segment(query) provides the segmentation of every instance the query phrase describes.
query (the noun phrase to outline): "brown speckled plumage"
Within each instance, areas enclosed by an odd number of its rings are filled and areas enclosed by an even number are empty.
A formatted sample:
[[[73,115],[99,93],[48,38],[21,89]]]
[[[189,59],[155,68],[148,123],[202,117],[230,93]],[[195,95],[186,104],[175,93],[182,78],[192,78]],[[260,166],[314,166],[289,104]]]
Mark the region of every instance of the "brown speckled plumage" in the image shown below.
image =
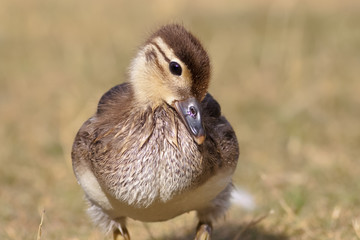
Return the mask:
[[[72,152],[73,166],[75,174],[84,190],[90,205],[89,211],[94,221],[109,231],[119,229],[126,240],[127,232],[124,219],[128,217],[142,221],[163,221],[192,210],[197,210],[200,222],[209,224],[224,213],[227,208],[231,190],[231,176],[236,167],[239,151],[235,134],[231,126],[221,114],[220,106],[210,94],[206,94],[210,75],[210,65],[208,56],[198,40],[179,25],[168,25],[153,34],[144,46],[150,44],[152,48],[144,51],[145,64],[153,64],[164,77],[160,82],[165,85],[170,83],[163,83],[169,68],[163,66],[170,51],[162,52],[156,49],[164,46],[154,46],[152,42],[159,37],[171,48],[176,57],[184,63],[191,74],[190,87],[178,87],[174,92],[181,98],[192,96],[201,101],[201,110],[202,124],[206,134],[205,142],[197,144],[179,114],[170,103],[149,99],[148,104],[140,105],[135,94],[137,90],[131,81],[115,86],[101,97],[96,114],[83,124],[75,139]],[[212,193],[207,183],[212,178],[224,172],[224,183]],[[199,191],[204,196],[198,196],[199,200],[186,199]],[[159,54],[167,56],[161,62]]]

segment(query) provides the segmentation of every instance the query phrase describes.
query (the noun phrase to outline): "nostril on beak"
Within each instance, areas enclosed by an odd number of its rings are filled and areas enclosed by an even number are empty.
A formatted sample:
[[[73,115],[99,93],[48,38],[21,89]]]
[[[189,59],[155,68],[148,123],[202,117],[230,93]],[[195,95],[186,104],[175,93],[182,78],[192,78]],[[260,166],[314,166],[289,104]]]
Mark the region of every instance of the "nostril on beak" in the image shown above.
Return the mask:
[[[197,111],[195,107],[194,106],[190,106],[188,113],[191,117],[195,119],[197,115]]]

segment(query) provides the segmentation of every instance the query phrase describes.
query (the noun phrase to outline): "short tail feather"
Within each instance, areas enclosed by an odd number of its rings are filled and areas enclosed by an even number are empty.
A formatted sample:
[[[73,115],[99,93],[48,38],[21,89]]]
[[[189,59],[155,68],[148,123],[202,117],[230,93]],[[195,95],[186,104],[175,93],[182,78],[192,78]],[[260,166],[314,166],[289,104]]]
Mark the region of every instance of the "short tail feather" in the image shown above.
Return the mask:
[[[247,191],[238,187],[234,187],[232,192],[231,195],[231,204],[242,208],[248,211],[251,211],[255,209],[256,207],[256,205],[253,196]]]

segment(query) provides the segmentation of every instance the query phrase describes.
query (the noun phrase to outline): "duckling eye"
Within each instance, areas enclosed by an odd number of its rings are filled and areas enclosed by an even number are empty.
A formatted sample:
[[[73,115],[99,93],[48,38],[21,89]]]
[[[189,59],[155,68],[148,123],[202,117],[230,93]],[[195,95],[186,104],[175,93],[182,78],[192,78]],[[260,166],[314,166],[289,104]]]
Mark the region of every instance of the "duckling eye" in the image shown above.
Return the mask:
[[[179,76],[182,74],[182,69],[180,65],[181,64],[179,64],[176,62],[173,61],[169,63],[169,69],[172,74]]]

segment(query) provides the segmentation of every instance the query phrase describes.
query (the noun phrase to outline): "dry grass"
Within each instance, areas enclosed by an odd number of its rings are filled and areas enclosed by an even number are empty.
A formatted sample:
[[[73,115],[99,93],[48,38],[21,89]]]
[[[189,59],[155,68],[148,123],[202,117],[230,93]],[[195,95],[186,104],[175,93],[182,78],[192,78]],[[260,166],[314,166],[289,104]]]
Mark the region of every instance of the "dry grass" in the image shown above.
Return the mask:
[[[106,239],[90,222],[85,213],[82,193],[73,176],[69,154],[73,138],[82,122],[94,112],[96,104],[101,94],[114,85],[123,81],[128,64],[136,49],[146,35],[159,24],[180,20],[201,38],[212,59],[213,77],[210,90],[223,106],[223,110],[237,132],[242,152],[234,182],[254,194],[258,207],[253,213],[233,207],[229,213],[226,221],[220,221],[215,227],[214,239],[236,239],[240,234],[242,239],[284,240],[289,239],[360,239],[359,221],[360,213],[360,167],[359,163],[360,149],[360,5],[358,1],[256,1],[225,1],[215,4],[204,1],[136,1],[108,0],[104,1],[2,0],[0,6],[0,136],[2,140],[0,150],[0,239]],[[196,223],[192,213],[168,222],[143,224],[130,220],[130,231],[135,239],[192,239]],[[270,211],[274,212],[257,223],[257,219]]]

